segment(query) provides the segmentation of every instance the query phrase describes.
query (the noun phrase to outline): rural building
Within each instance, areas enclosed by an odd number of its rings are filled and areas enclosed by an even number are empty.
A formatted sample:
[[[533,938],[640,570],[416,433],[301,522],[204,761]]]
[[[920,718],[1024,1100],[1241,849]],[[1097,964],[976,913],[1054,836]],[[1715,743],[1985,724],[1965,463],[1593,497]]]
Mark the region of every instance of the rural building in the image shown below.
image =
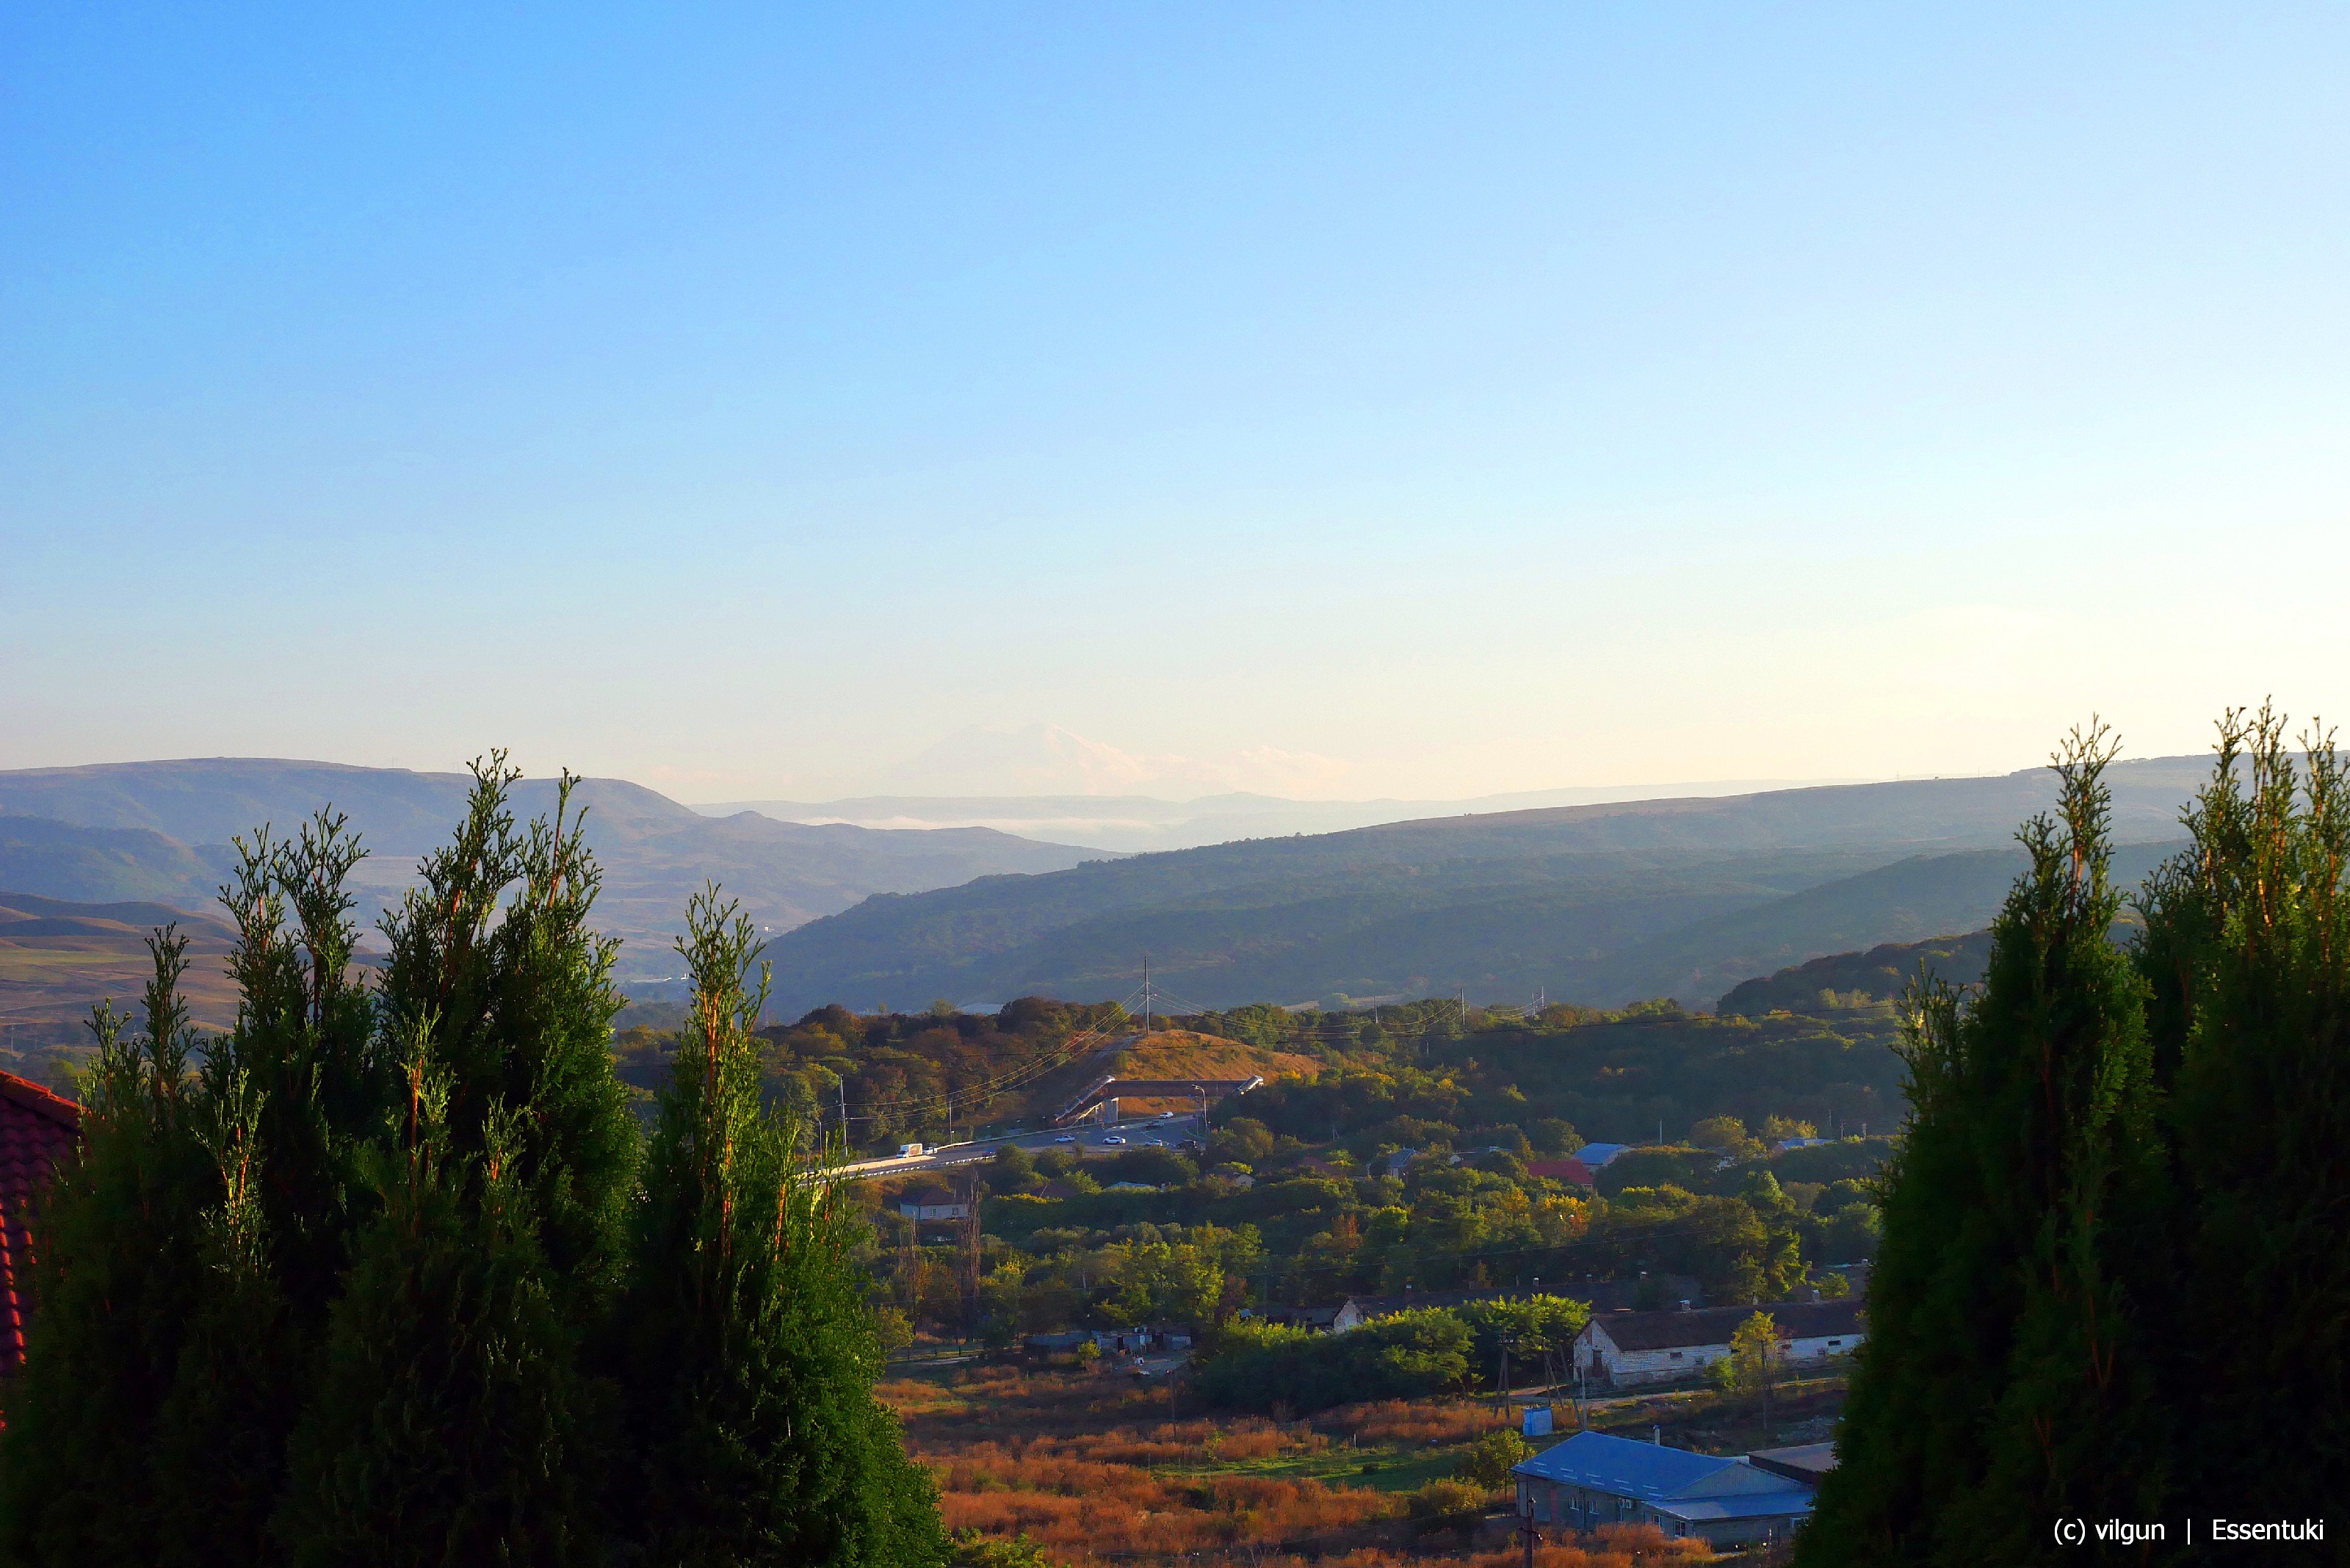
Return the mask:
[[[1648,1523],[1674,1537],[1695,1537],[1719,1547],[1784,1539],[1811,1511],[1814,1486],[1740,1458],[1710,1456],[1585,1430],[1515,1466],[1518,1513],[1538,1527],[1545,1524],[1586,1532],[1613,1523]]]
[[[1572,1156],[1588,1169],[1596,1171],[1627,1151],[1632,1146],[1610,1143],[1586,1144]]]
[[[1864,1339],[1861,1300],[1845,1300],[1652,1312],[1611,1312],[1596,1314],[1576,1340],[1575,1363],[1593,1381],[1620,1386],[1669,1381],[1695,1375],[1730,1354],[1730,1343],[1738,1327],[1759,1310],[1771,1316],[1778,1327],[1783,1357],[1794,1365],[1851,1353]]]
[[[898,1211],[902,1217],[919,1221],[960,1220],[969,1218],[972,1205],[945,1191],[934,1189],[902,1195],[898,1204]]]
[[[1297,1327],[1318,1331],[1329,1331],[1342,1308],[1334,1306],[1304,1307],[1293,1306],[1273,1306],[1255,1311],[1253,1314],[1256,1320],[1271,1324]]]
[[[1578,1158],[1570,1158],[1562,1159],[1533,1159],[1525,1162],[1525,1168],[1532,1177],[1555,1180],[1588,1189],[1595,1184],[1590,1168]]]
[[[79,1134],[79,1106],[29,1081],[0,1071],[0,1377],[16,1373],[24,1360],[29,1303],[26,1291],[35,1240],[27,1225],[33,1208],[57,1165],[77,1145]]]
[[[1834,1442],[1823,1442],[1798,1446],[1752,1451],[1747,1457],[1748,1462],[1756,1467],[1813,1487],[1817,1487],[1836,1463]]]
[[[1558,1286],[1558,1294],[1586,1303],[1596,1314],[1635,1310],[1650,1310],[1684,1302],[1695,1306],[1704,1303],[1700,1284],[1694,1277],[1670,1274],[1643,1274],[1637,1278],[1578,1282]]]

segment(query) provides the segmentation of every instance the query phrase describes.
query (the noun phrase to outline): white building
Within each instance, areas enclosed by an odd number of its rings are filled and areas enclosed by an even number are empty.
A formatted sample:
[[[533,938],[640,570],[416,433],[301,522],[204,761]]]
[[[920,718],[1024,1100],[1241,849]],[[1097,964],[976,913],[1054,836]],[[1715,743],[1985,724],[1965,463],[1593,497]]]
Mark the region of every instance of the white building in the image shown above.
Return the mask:
[[[1860,1299],[1655,1312],[1616,1312],[1595,1314],[1576,1341],[1575,1363],[1592,1381],[1619,1386],[1666,1382],[1698,1375],[1713,1362],[1729,1356],[1732,1335],[1757,1310],[1767,1314],[1778,1327],[1783,1360],[1792,1368],[1851,1353],[1865,1338]]]

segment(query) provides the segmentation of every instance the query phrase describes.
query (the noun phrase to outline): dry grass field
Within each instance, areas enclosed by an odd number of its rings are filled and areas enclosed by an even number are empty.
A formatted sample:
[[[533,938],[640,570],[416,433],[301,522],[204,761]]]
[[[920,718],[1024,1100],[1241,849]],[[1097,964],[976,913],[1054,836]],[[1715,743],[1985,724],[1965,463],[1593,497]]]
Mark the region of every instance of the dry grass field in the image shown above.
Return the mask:
[[[1160,1029],[1140,1036],[1118,1054],[1114,1067],[1120,1076],[1141,1078],[1239,1078],[1255,1075],[1270,1079],[1282,1075],[1316,1076],[1320,1064],[1309,1056],[1268,1049],[1232,1039],[1187,1031]]]
[[[79,1056],[91,1039],[84,1024],[93,1003],[109,997],[119,1010],[134,1010],[152,968],[144,940],[155,927],[173,921],[192,939],[183,991],[198,1025],[220,1029],[234,1022],[236,996],[224,970],[232,933],[213,919],[146,903],[80,904],[0,893],[0,1066],[42,1079],[50,1064]]]
[[[937,1476],[946,1524],[1006,1539],[1026,1535],[1052,1561],[1190,1564],[1243,1561],[1252,1568],[1377,1568],[1442,1563],[1503,1568],[1523,1562],[1501,1521],[1472,1530],[1420,1530],[1408,1516],[1411,1491],[1450,1475],[1462,1446],[1495,1429],[1499,1417],[1491,1403],[1459,1400],[1379,1403],[1343,1407],[1302,1422],[1170,1412],[1169,1389],[1110,1373],[973,1366],[939,1376],[887,1382],[879,1392],[904,1419],[908,1446]],[[1544,1545],[1537,1568],[1618,1568],[1709,1562],[1703,1551],[1646,1531],[1629,1531],[1583,1545]]]

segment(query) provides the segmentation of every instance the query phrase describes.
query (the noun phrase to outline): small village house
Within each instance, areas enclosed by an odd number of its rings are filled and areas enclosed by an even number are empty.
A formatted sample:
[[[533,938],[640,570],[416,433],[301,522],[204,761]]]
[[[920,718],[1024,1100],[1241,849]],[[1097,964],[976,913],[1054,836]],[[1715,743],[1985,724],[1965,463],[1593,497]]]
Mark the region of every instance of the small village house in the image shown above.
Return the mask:
[[[1860,1298],[1848,1297],[1843,1300],[1646,1312],[1596,1313],[1575,1342],[1575,1365],[1592,1382],[1618,1387],[1666,1382],[1701,1374],[1708,1366],[1729,1355],[1731,1341],[1739,1327],[1758,1310],[1769,1314],[1778,1327],[1783,1358],[1791,1367],[1851,1353],[1865,1338]]]

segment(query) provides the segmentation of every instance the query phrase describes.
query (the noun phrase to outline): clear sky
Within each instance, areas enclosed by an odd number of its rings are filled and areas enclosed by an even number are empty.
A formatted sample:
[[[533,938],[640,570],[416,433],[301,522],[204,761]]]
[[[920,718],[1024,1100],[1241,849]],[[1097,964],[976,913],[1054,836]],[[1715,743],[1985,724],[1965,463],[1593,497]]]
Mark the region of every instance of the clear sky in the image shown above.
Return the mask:
[[[490,744],[703,800],[852,792],[964,730],[1057,725],[1116,752],[1304,794],[1443,794],[1627,782],[1996,771],[2033,763],[2071,722],[2102,711],[2141,754],[2200,749],[2218,707],[2273,693],[2294,714],[2350,708],[2350,10],[2337,5],[1562,6],[12,6],[0,22],[0,767],[234,753],[444,768]]]

